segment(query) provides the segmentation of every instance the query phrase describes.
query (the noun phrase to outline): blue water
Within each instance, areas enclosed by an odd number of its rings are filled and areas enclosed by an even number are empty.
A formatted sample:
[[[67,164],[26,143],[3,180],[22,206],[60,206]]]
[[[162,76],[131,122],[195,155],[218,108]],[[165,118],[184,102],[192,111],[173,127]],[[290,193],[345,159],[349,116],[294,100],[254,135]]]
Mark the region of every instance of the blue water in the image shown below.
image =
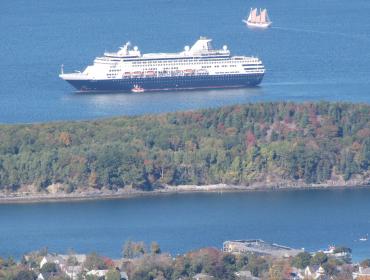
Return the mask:
[[[351,190],[341,191],[293,191],[285,192],[251,193],[194,194],[146,197],[118,200],[87,202],[27,204],[21,205],[0,205],[0,255],[13,255],[18,257],[26,251],[48,246],[50,251],[64,252],[71,248],[81,252],[97,251],[102,254],[119,258],[123,242],[128,239],[142,240],[148,243],[154,240],[159,242],[163,250],[174,254],[202,247],[212,246],[221,248],[223,241],[232,239],[259,238],[311,251],[326,248],[329,244],[344,245],[353,248],[354,259],[359,260],[370,256],[370,241],[360,243],[359,238],[370,232],[370,189],[355,191]]]
[[[368,47],[370,43],[370,0],[347,1],[343,0],[287,0],[283,1],[267,0],[235,0],[226,2],[222,0],[95,0],[31,1],[23,0],[7,1],[0,1],[0,123],[39,122],[54,120],[88,119],[118,115],[131,115],[192,109],[258,101],[285,100],[297,101],[312,100],[333,100],[363,102],[370,102],[370,53]],[[260,88],[252,89],[224,90],[201,92],[178,92],[134,94],[105,94],[83,95],[74,93],[70,86],[58,78],[60,65],[64,63],[66,71],[82,70],[106,50],[115,50],[128,40],[138,45],[143,52],[180,51],[185,44],[192,44],[201,34],[214,38],[214,45],[220,47],[226,43],[234,54],[258,55],[266,64],[267,74]],[[273,28],[265,31],[253,31],[246,28],[241,20],[252,6],[267,7],[273,22]]]

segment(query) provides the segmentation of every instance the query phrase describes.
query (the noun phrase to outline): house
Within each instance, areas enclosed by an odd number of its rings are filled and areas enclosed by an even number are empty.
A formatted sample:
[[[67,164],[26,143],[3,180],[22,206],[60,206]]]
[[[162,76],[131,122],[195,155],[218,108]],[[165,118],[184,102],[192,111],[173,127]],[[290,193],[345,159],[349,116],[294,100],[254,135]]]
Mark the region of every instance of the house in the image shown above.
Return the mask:
[[[65,260],[61,257],[57,255],[53,255],[49,254],[45,256],[44,256],[40,262],[40,268],[41,268],[47,263],[54,263],[59,266],[64,265],[65,265],[66,260]]]
[[[75,280],[79,278],[78,277],[83,271],[83,267],[81,265],[77,265],[75,266],[67,266],[62,269],[62,270],[71,280]]]
[[[324,280],[328,279],[330,278],[326,275],[325,271],[322,266],[311,268],[308,266],[307,266],[304,271],[300,271],[298,274],[298,278],[301,279],[307,279]]]
[[[97,277],[99,279],[105,279],[106,273],[107,275],[108,270],[92,270],[90,271],[89,271],[85,274],[88,275],[89,275]]]
[[[71,279],[77,279],[77,277],[82,271],[82,265],[85,261],[86,259],[86,255],[82,254],[66,255],[59,255],[49,254],[45,256],[41,260],[40,264],[40,268],[41,268],[47,263],[53,263],[57,265],[61,271],[68,275]],[[76,264],[70,264],[68,260],[73,257],[76,262]]]
[[[351,249],[349,248],[344,247],[328,246],[330,247],[322,252],[326,254],[327,255],[333,257],[339,260],[348,261],[348,262],[352,260]]]
[[[235,272],[236,279],[239,280],[256,280],[260,279],[258,277],[254,277],[250,271],[237,271],[239,272]]]
[[[292,280],[299,280],[302,278],[299,275],[301,271],[301,270],[295,267],[292,267],[290,272],[289,274],[289,278],[287,279]]]
[[[120,271],[120,280],[128,280],[129,279],[127,273],[123,271]]]
[[[86,255],[84,254],[74,254],[70,255],[58,255],[62,258],[67,261],[68,259],[72,257],[73,258],[80,264],[84,263],[86,259]]]
[[[198,273],[200,274],[197,274],[194,276],[193,277],[194,280],[210,280],[214,279],[214,277],[210,275],[202,273]]]
[[[370,279],[370,266],[369,268],[365,268],[360,266],[358,272],[354,272],[353,274],[353,278],[356,279]]]

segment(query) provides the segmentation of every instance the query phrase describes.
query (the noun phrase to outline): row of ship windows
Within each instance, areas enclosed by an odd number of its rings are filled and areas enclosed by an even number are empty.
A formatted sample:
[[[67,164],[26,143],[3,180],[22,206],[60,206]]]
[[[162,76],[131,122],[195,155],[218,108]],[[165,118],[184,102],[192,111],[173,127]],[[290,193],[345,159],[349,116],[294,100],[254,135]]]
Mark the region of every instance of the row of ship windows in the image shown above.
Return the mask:
[[[190,63],[199,62],[204,63],[211,62],[216,63],[214,62],[221,63],[225,63],[225,59],[211,60],[203,61],[205,60],[192,60],[186,59],[188,60],[171,60],[153,61],[135,61],[131,63],[136,64],[143,64],[160,63],[165,64],[169,63],[173,64],[171,63]]]
[[[237,65],[215,65],[214,67],[216,68],[223,67],[237,67]],[[109,73],[117,73],[121,71],[121,69],[111,69],[110,68]],[[180,68],[178,67],[166,67],[163,69],[167,70],[171,69],[173,70],[177,70]],[[150,70],[155,71],[158,69],[156,68],[143,68],[143,70]],[[213,67],[211,66],[207,65],[209,66],[203,66],[200,68],[204,69],[208,69]]]
[[[227,80],[236,76],[238,77],[239,75],[232,74],[228,74],[224,73],[226,74],[221,74],[224,76],[214,76],[210,75],[204,76],[192,76],[194,77],[189,76],[189,78],[187,81],[187,82],[191,82],[191,80],[195,80],[199,78],[200,77],[206,77],[207,80],[211,79],[212,80]],[[163,83],[163,79],[165,78],[161,77],[163,78],[151,78],[153,83]],[[171,78],[173,80],[177,80],[185,82],[183,77],[168,77]],[[115,82],[127,82],[123,79],[116,79],[112,81]],[[142,78],[134,78],[130,79],[133,80],[142,81]],[[107,77],[110,78],[115,78],[113,77]]]
[[[235,64],[231,64],[227,65],[223,64],[224,65],[212,65],[217,68],[218,67],[236,67],[239,65]],[[158,64],[153,65],[147,65],[150,66],[156,66],[154,67],[163,66],[171,66],[168,64]],[[141,65],[132,65],[132,67],[137,67],[135,68],[142,67],[142,65]],[[179,63],[181,64],[175,64],[178,65],[188,65],[189,67],[193,65],[185,64]],[[211,68],[212,66],[202,66],[202,68],[204,67]],[[204,65],[204,63],[194,63],[197,64],[202,64]]]
[[[153,65],[161,65],[159,66],[166,65],[187,65],[204,64],[225,64],[225,62],[194,62],[192,63],[146,63],[143,65],[148,65],[146,64]],[[140,66],[143,64],[137,64],[133,63],[133,65],[140,65]],[[237,65],[237,63],[232,63],[235,65]],[[231,64],[230,62],[226,64]]]
[[[236,65],[215,65],[214,67],[216,68],[223,67],[236,67]],[[165,67],[164,70],[177,70],[180,68],[178,67]],[[110,73],[115,74],[113,73],[117,73],[121,71],[120,69],[110,69],[109,72]],[[143,68],[144,71],[154,71],[159,70],[156,68]],[[208,69],[213,67],[211,66],[202,66],[201,68],[204,69]]]
[[[174,64],[179,65],[183,65],[206,64],[225,64],[225,63],[229,64],[238,65],[239,63],[231,61],[226,61],[220,60],[222,61],[183,61],[185,62],[179,61],[173,61],[167,62],[163,61],[159,62],[132,62],[132,65],[147,65],[145,64],[153,65],[157,65],[161,66],[166,65],[172,65]]]

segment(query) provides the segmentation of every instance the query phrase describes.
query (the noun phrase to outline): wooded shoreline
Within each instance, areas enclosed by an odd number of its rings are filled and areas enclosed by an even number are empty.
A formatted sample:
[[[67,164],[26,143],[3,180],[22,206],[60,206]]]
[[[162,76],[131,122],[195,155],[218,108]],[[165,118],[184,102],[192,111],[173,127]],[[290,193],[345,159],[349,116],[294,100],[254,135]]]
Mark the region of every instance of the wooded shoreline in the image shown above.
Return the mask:
[[[254,192],[276,192],[297,191],[328,190],[332,191],[355,190],[361,190],[366,189],[370,190],[370,184],[368,183],[361,185],[324,185],[326,184],[311,186],[300,186],[296,185],[292,186],[267,186],[263,187],[257,186],[229,186],[221,184],[222,185],[196,186],[176,186],[153,190],[154,191],[142,191],[138,190],[125,192],[88,193],[58,194],[7,194],[0,194],[0,204],[22,204],[33,203],[68,202],[98,201],[105,200],[113,200],[128,199],[132,198],[171,195],[191,194],[198,193],[204,194],[211,193],[216,193],[220,194],[225,193],[232,193],[239,192],[243,193]]]

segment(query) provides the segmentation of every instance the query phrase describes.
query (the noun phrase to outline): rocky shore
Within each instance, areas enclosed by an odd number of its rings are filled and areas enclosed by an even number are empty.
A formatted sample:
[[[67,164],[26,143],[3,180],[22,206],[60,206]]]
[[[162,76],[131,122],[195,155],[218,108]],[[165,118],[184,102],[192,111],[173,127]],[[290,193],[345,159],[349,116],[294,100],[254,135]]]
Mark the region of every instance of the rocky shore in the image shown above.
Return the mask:
[[[58,184],[52,185],[47,188],[47,191],[41,192],[36,191],[30,186],[22,188],[16,192],[0,192],[0,204],[17,203],[36,203],[47,202],[70,201],[104,200],[107,199],[120,199],[144,196],[169,195],[174,194],[197,193],[212,193],[235,192],[279,191],[302,190],[312,190],[329,189],[333,190],[354,189],[359,189],[370,188],[370,181],[352,180],[350,181],[329,181],[324,184],[306,184],[303,182],[294,182],[290,181],[255,183],[249,186],[229,185],[225,184],[203,185],[204,186],[192,185],[166,186],[149,191],[145,191],[134,189],[130,187],[115,190],[105,189],[84,188],[74,192],[64,192],[64,185]]]

